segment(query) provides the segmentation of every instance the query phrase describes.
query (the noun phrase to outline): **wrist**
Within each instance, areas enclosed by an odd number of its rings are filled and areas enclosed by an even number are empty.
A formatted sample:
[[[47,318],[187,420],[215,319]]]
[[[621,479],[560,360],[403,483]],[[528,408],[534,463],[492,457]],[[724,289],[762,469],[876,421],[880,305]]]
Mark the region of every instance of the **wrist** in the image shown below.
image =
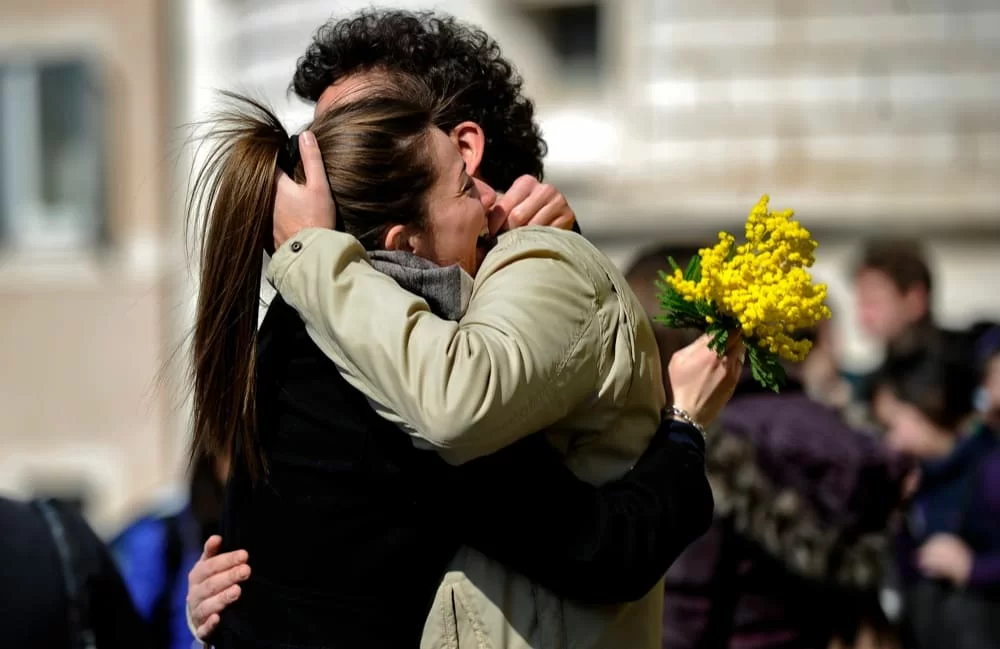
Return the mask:
[[[296,228],[292,229],[289,229],[274,233],[274,244],[276,250],[280,248],[300,234],[304,228]]]
[[[185,601],[185,614],[188,630],[195,639],[196,645],[192,645],[199,647],[203,646],[202,640],[198,635],[198,630],[194,622],[191,607],[189,602]]]
[[[704,438],[706,434],[705,427],[689,410],[676,405],[669,407],[666,411],[667,416],[677,421],[683,422],[688,424],[695,428]]]

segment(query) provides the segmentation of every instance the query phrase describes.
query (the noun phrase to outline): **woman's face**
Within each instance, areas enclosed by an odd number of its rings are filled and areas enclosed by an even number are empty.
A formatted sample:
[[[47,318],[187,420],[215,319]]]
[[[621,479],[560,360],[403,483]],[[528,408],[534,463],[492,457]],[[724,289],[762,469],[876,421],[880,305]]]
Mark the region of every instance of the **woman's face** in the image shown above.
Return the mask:
[[[431,136],[431,150],[436,178],[426,195],[427,224],[425,228],[408,235],[408,246],[414,254],[429,259],[442,266],[458,264],[473,277],[485,253],[490,238],[487,216],[496,199],[496,192],[484,182],[472,178],[466,173],[464,161],[452,140],[441,129],[433,128]]]

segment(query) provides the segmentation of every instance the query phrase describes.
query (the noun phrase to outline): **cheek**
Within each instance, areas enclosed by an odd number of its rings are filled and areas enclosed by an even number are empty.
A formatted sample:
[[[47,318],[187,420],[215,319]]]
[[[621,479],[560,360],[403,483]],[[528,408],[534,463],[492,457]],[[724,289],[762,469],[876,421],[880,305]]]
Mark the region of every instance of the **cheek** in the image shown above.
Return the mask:
[[[467,224],[466,228],[477,237],[486,223],[486,212],[482,204],[479,199],[470,199],[467,204],[465,220]]]
[[[465,261],[467,257],[475,254],[476,241],[482,226],[481,216],[478,223],[465,205],[452,205],[450,209],[440,209],[430,217],[426,235],[419,238],[420,250],[415,250],[417,255],[429,258],[441,265],[448,265]]]
[[[445,224],[448,242],[454,249],[458,250],[470,247],[475,247],[476,241],[485,224],[484,211],[478,199],[469,197],[465,197],[453,206],[449,214],[448,222]]]

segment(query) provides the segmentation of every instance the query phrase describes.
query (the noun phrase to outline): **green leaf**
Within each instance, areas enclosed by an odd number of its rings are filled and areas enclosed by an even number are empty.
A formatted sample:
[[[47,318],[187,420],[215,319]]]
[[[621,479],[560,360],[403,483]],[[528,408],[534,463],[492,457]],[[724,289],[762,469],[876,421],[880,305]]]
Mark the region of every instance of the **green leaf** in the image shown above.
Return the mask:
[[[751,373],[754,379],[763,387],[778,392],[787,379],[787,374],[778,356],[774,353],[762,348],[754,341],[750,341],[747,345]]]
[[[684,274],[684,279],[695,282],[701,281],[701,260],[700,255],[697,254],[692,257]]]
[[[672,256],[668,256],[668,261],[673,271],[677,271],[680,270],[680,267],[676,261]],[[663,274],[662,272],[661,270],[661,274]]]
[[[710,342],[709,347],[721,357],[725,352],[727,347],[730,333],[728,329],[720,325],[712,325],[718,329]]]
[[[718,320],[716,309],[712,303],[704,300],[695,303],[697,313],[703,317],[712,317],[717,320]]]

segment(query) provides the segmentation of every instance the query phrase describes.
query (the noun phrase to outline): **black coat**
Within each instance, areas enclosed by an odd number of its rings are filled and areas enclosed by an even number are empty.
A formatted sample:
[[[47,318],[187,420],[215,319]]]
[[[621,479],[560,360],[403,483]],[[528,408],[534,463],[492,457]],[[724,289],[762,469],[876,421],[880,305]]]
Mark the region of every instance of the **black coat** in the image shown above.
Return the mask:
[[[567,597],[598,603],[641,599],[660,578],[676,556],[711,523],[712,497],[704,472],[704,442],[695,430],[683,424],[666,422],[634,469],[621,479],[598,488],[577,480],[541,435],[532,436],[493,455],[454,468],[431,452],[414,449],[410,438],[375,413],[363,395],[348,384],[308,336],[298,315],[278,297],[271,306],[260,331],[258,354],[258,407],[262,448],[270,465],[267,478],[255,483],[248,477],[238,450],[229,486],[222,534],[229,549],[246,548],[254,571],[239,601],[224,612],[217,644],[222,647],[415,647],[441,577],[457,548],[466,543]]]

